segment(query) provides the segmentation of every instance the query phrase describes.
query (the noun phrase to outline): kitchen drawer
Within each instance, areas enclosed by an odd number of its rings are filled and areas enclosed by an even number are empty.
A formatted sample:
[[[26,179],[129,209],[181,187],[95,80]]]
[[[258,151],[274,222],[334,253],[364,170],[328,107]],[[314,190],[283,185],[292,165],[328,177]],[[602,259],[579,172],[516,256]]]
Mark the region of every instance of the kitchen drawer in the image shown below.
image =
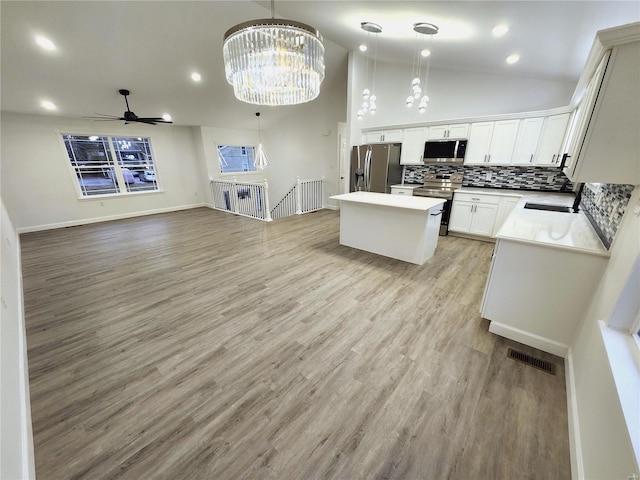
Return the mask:
[[[412,196],[413,194],[413,188],[401,187],[391,187],[391,194],[399,195]]]
[[[474,202],[492,204],[498,205],[500,203],[501,195],[495,195],[460,192],[462,193],[454,192],[454,200],[470,202]]]

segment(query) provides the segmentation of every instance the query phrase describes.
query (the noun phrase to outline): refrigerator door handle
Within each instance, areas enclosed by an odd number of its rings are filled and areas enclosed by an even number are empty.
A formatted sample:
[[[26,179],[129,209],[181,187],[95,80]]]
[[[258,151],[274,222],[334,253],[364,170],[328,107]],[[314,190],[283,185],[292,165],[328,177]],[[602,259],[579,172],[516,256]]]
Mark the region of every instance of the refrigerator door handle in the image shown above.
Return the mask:
[[[371,146],[369,145],[366,152],[365,157],[364,175],[365,185],[365,191],[370,191],[371,173],[370,168],[371,170],[371,157],[372,153]]]

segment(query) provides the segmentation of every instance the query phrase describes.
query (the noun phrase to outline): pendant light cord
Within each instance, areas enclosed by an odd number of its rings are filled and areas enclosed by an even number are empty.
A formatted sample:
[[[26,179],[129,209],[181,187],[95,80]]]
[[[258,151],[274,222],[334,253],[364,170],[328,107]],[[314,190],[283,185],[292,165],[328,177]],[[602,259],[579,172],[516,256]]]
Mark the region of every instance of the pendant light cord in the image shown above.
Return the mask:
[[[271,0],[271,17],[274,18],[275,18],[275,0]]]
[[[258,120],[259,136],[259,144],[262,144],[261,137],[261,130],[260,121],[259,116],[260,118],[260,113],[258,112],[256,112],[257,122]],[[273,0],[272,1],[273,3]]]

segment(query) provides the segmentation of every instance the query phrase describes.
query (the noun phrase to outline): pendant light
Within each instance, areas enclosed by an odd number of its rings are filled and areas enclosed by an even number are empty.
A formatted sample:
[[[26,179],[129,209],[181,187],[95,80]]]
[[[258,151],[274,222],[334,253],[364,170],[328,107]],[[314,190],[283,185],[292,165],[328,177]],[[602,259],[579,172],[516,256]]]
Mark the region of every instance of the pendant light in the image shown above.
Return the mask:
[[[372,80],[369,79],[369,56],[367,56],[365,79],[365,87],[362,92],[363,103],[357,113],[357,118],[361,120],[368,111],[373,116],[377,110],[377,97],[375,93],[375,84],[377,60],[377,35],[383,31],[381,26],[371,22],[361,22],[361,28],[366,34],[366,44],[368,48],[370,41],[370,34],[374,33],[374,47],[373,70]]]
[[[430,98],[427,94],[427,89],[430,63],[431,49],[421,49],[420,41],[416,41],[416,45],[414,52],[412,67],[410,89],[410,93],[405,102],[407,107],[411,108],[416,100],[420,99],[418,108],[420,113],[425,113]],[[429,35],[430,43],[434,35],[438,33],[438,26],[428,23],[416,23],[413,27],[417,39],[419,35]],[[426,73],[424,82],[421,81],[422,59],[426,57]]]
[[[271,18],[250,21],[239,24],[229,29],[224,35],[223,50],[226,78],[229,84],[233,85],[235,97],[244,102],[260,105],[289,105],[309,102],[319,95],[321,84],[325,76],[324,49],[322,36],[315,28],[300,22],[275,18],[274,0],[271,0]]]
[[[271,166],[271,165],[265,153],[262,145],[261,134],[260,119],[259,121],[260,113],[258,112],[254,115],[256,115],[258,123],[259,141],[258,149],[257,150],[254,161],[254,167],[257,169],[264,169]]]

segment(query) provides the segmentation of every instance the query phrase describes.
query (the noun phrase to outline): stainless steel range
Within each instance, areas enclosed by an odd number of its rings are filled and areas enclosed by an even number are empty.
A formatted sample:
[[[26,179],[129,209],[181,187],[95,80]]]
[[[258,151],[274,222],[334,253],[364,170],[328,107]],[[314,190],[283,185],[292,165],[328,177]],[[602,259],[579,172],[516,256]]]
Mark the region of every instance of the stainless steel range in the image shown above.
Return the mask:
[[[417,196],[441,198],[447,199],[444,205],[443,210],[440,231],[440,235],[444,236],[448,234],[448,227],[453,196],[454,191],[462,187],[463,178],[463,174],[426,174],[424,177],[424,186],[413,190],[413,195]]]

